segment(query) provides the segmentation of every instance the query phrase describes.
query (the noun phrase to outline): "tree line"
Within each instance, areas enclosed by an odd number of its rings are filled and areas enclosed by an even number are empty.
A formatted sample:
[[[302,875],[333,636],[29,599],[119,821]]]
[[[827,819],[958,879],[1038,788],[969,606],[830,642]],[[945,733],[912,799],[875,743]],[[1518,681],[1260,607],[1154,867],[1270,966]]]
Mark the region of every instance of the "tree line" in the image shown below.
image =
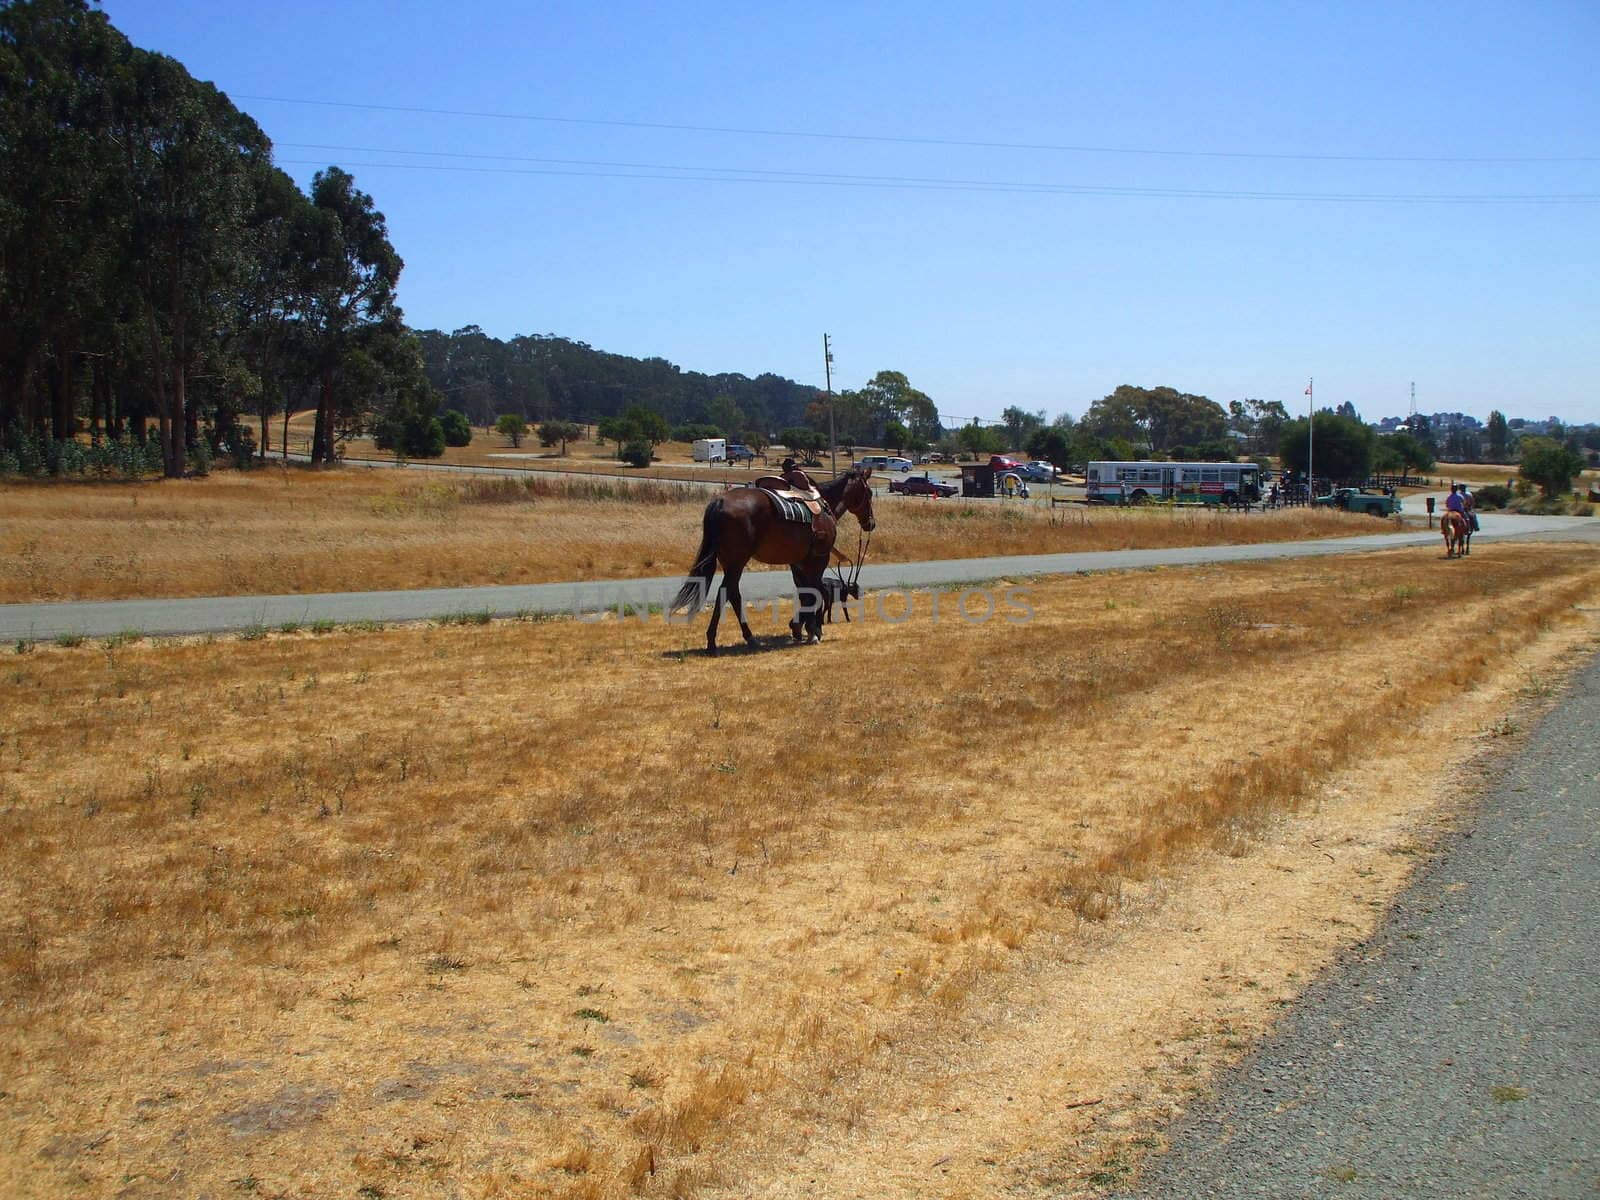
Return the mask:
[[[438,403],[424,370],[419,341],[404,325],[394,292],[403,265],[371,196],[336,165],[316,174],[308,195],[272,163],[271,144],[254,120],[170,57],[138,48],[83,0],[19,0],[0,8],[0,400],[0,436],[14,456],[41,441],[70,442],[84,420],[94,440],[158,441],[163,473],[181,476],[195,459],[221,450],[244,459],[269,442],[271,416],[314,404],[313,459],[331,461],[337,443],[374,411],[433,413]]]
[[[311,460],[329,463],[347,438],[370,431],[380,447],[411,456],[435,455],[497,421],[515,439],[532,426],[545,444],[564,446],[590,424],[630,462],[669,437],[722,436],[762,448],[770,438],[808,454],[821,453],[831,428],[840,444],[962,455],[1025,450],[1063,465],[1093,458],[1220,458],[1294,452],[1305,436],[1279,402],[1250,399],[1222,404],[1169,387],[1118,386],[1076,419],[1007,407],[999,424],[946,425],[933,398],[892,369],[833,396],[781,376],[687,371],[662,358],[615,355],[551,333],[497,339],[470,325],[452,332],[408,329],[395,295],[403,264],[373,199],[338,165],[316,173],[307,193],[273,163],[271,143],[253,119],[171,57],[136,47],[86,0],[13,0],[0,8],[0,466],[52,469],[84,459],[76,437],[86,428],[98,461],[134,474],[153,465],[173,477],[225,453],[243,464],[271,449],[276,418],[279,449],[286,449],[291,412],[314,408]],[[1318,420],[1318,463],[1425,469],[1438,454],[1514,453],[1518,431],[1497,411],[1476,443],[1456,427],[1437,440],[1424,417],[1396,436],[1378,438],[1347,407]],[[1576,433],[1551,439],[1573,450]]]

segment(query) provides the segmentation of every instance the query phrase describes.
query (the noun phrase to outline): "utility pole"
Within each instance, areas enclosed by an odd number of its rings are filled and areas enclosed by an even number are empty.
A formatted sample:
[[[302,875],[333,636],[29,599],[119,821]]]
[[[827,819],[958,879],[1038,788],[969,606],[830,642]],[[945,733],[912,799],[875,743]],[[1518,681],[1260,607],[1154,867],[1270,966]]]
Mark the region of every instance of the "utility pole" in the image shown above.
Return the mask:
[[[1413,424],[1416,413],[1415,386],[1414,380],[1410,385],[1410,411],[1409,415]]]
[[[825,371],[829,423],[830,469],[833,475],[837,476],[836,445],[834,406],[834,401],[831,385],[831,365],[833,360],[828,333],[824,333],[824,349]]]
[[[1308,507],[1315,498],[1314,487],[1314,444],[1313,440],[1314,424],[1314,378],[1308,380],[1306,395],[1310,398],[1308,402],[1308,460],[1307,483],[1307,501]]]

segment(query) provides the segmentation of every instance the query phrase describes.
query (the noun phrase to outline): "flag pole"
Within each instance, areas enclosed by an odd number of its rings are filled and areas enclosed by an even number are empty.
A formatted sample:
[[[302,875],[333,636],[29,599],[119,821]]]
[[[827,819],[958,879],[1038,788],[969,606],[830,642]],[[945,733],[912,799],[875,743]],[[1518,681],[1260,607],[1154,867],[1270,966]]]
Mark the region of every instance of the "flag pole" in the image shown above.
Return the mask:
[[[1314,499],[1314,446],[1313,441],[1314,419],[1314,378],[1308,380],[1306,395],[1310,398],[1308,402],[1308,447],[1307,502],[1309,506]]]

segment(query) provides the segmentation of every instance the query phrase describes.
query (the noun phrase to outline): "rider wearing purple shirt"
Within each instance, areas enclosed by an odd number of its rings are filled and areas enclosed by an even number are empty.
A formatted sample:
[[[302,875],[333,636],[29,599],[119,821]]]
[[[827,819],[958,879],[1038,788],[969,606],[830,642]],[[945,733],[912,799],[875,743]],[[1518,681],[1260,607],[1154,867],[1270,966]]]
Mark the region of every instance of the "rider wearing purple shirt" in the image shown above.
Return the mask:
[[[1450,494],[1446,497],[1445,506],[1447,510],[1463,514],[1465,516],[1463,499],[1458,489],[1460,485],[1452,483]]]

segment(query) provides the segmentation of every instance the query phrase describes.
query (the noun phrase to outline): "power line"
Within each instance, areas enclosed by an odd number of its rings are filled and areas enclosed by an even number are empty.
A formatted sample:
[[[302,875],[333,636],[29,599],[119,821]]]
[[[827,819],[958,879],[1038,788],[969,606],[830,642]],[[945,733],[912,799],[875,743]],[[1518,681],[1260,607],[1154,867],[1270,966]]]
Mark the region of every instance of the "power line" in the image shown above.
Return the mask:
[[[1600,155],[1558,156],[1411,156],[1185,150],[1082,144],[1064,144],[971,140],[940,137],[920,137],[874,134],[857,134],[542,115],[305,99],[240,93],[232,97],[239,100],[361,110],[542,123],[849,142],[1135,156],[1291,161],[1357,162],[1407,164],[1549,164],[1598,162]]]
[[[478,167],[454,164],[378,162],[346,162],[347,167],[489,174],[573,177],[883,189],[909,191],[959,191],[1018,194],[1104,196],[1111,197],[1371,203],[1521,204],[1591,204],[1600,202],[1600,194],[1526,194],[1314,193],[1154,188],[1115,185],[1037,184],[947,180],[920,180],[914,177],[822,176],[794,173],[707,174],[702,172],[738,170],[731,168],[659,167],[641,166],[635,169],[611,169]],[[280,165],[322,166],[323,159],[278,159]],[[428,153],[432,152],[390,151],[394,153]]]
[[[972,188],[988,190],[1042,191],[1079,189],[1094,186],[1049,182],[887,175],[876,175],[618,161],[573,159],[289,142],[277,144],[298,149],[315,149],[349,153],[396,154],[481,161],[521,162],[546,165],[648,171],[697,172],[712,175],[744,175],[784,179],[900,185],[905,184],[927,185],[942,188]],[[1586,202],[1600,197],[1583,194],[1544,194],[1536,195],[1496,193],[1445,194],[1334,194],[1339,199],[1383,200],[1406,199],[1434,201],[1513,202],[1542,201]],[[1201,189],[1146,189],[1129,186],[1126,190],[1136,193],[1231,198],[1329,198],[1324,194],[1278,193],[1238,190],[1208,191]]]

